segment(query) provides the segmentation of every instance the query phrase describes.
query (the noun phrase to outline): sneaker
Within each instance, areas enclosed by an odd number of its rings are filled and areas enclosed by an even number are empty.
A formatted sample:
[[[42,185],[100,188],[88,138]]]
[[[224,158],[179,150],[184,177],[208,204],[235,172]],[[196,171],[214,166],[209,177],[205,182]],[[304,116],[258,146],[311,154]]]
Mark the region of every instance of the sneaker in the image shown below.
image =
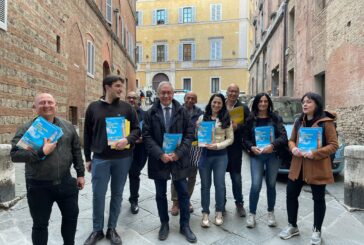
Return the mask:
[[[215,224],[218,226],[222,225],[223,223],[223,217],[222,212],[216,212],[215,220]]]
[[[179,206],[178,201],[173,201],[173,204],[171,210],[171,215],[176,216],[179,214]]]
[[[209,228],[210,226],[209,215],[207,213],[203,213],[201,224],[201,227],[205,228]]]
[[[139,211],[139,207],[137,202],[131,202],[130,210],[132,214],[137,214]]]
[[[88,237],[84,243],[84,245],[93,245],[97,243],[97,241],[98,241],[104,238],[104,234],[102,230],[98,231],[95,231],[91,233],[89,237]]]
[[[246,222],[246,227],[250,228],[254,228],[256,224],[255,216],[257,215],[250,213],[249,214]]]
[[[245,211],[243,203],[241,203],[237,202],[236,205],[236,210],[239,216],[242,217],[246,217],[246,211]]]
[[[279,233],[280,238],[285,240],[291,238],[291,237],[299,235],[299,231],[298,227],[295,227],[290,224],[288,224],[288,226],[283,229],[280,233],[280,235]]]
[[[314,228],[311,238],[311,244],[314,245],[320,245],[321,243],[321,232]]]
[[[274,212],[268,212],[268,226],[271,227],[276,227],[277,225],[277,223],[275,217]]]

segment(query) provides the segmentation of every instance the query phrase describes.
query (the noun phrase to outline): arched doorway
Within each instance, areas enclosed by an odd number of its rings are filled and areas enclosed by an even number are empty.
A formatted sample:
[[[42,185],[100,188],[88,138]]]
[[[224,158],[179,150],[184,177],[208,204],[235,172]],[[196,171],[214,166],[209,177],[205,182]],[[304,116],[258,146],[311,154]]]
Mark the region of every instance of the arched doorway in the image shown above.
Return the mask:
[[[169,81],[169,79],[167,75],[163,73],[160,73],[156,74],[153,78],[152,84],[152,88],[156,91],[160,82],[165,81]]]

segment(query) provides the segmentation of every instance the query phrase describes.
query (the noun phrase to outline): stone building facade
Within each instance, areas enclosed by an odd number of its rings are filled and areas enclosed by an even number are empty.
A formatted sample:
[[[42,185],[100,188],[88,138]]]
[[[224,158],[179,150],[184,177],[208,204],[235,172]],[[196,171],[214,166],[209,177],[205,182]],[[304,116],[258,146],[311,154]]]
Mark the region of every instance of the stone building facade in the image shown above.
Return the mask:
[[[281,0],[252,0],[256,9],[253,21],[255,32],[255,39],[251,57],[249,90],[253,94],[263,91],[269,92],[276,96],[286,96],[301,97],[306,91],[313,91],[323,95],[326,109],[336,111],[338,115],[338,130],[343,137],[346,144],[364,144],[364,103],[361,97],[364,95],[364,39],[363,30],[364,18],[362,14],[364,10],[364,1],[319,0],[315,1]]]
[[[69,120],[76,126],[84,116],[85,109],[90,101],[97,99],[102,93],[101,82],[104,76],[110,73],[120,74],[127,81],[125,91],[135,88],[135,29],[135,0],[73,0],[61,1],[39,0],[30,1],[12,0],[0,0],[0,7],[0,115],[0,143],[8,143],[19,125],[34,117],[34,112],[32,108],[35,95],[42,92],[48,92],[54,95],[58,103],[58,111],[60,116]]]
[[[222,0],[218,1],[210,0],[199,1],[193,0],[180,0],[176,1],[164,0],[137,0],[137,7],[138,22],[137,29],[137,79],[140,87],[151,87],[156,89],[160,81],[166,80],[171,82],[176,89],[192,90],[197,93],[199,102],[207,102],[212,94],[221,90],[225,90],[230,83],[234,82],[238,84],[241,91],[247,93],[249,79],[248,60],[252,37],[250,18],[251,8],[250,0]]]

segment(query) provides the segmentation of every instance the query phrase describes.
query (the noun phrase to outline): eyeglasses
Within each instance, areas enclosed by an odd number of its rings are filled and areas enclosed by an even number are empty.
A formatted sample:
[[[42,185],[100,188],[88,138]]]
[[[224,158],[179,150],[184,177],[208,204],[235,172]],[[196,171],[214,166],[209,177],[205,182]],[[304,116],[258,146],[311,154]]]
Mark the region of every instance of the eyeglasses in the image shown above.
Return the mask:
[[[136,100],[137,98],[138,97],[128,96],[127,95],[127,99],[132,99]]]

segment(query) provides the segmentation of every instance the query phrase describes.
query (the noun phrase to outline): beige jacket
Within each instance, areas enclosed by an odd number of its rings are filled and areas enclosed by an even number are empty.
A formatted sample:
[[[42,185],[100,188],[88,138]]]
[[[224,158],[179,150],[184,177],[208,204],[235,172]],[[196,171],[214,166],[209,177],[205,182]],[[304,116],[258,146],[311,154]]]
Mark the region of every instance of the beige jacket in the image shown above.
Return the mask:
[[[232,126],[232,122],[230,125],[231,126],[223,130],[221,127],[221,123],[218,118],[216,119],[215,128],[214,143],[218,144],[217,145],[217,150],[225,149],[227,147],[231,145],[234,141],[234,135]],[[203,120],[203,115],[201,115],[198,120],[197,122],[198,124],[202,122]]]

